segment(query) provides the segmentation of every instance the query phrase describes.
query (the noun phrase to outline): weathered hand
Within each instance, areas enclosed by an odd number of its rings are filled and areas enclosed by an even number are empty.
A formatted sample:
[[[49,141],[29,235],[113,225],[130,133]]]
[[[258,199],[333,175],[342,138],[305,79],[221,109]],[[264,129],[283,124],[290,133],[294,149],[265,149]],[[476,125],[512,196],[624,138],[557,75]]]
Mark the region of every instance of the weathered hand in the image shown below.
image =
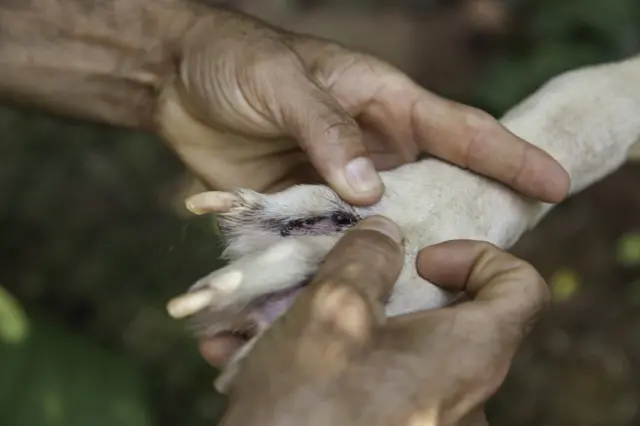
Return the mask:
[[[382,300],[390,291],[401,269],[403,254],[400,232],[391,222],[379,216],[363,221],[344,236],[330,253],[310,285],[302,291],[291,308],[257,342],[230,389],[230,404],[222,425],[278,425],[293,424],[342,426],[431,424],[438,425],[484,424],[483,406],[503,382],[515,353],[549,299],[548,289],[539,274],[528,264],[487,243],[458,240],[431,246],[422,251],[417,262],[418,270],[426,279],[454,291],[465,291],[471,300],[449,307],[387,319],[382,314]]]
[[[415,159],[421,153],[427,153],[499,180],[531,196],[547,201],[558,201],[565,196],[569,186],[567,174],[551,157],[512,134],[486,113],[439,97],[419,87],[400,71],[376,58],[348,50],[334,43],[281,31],[239,14],[217,11],[209,16],[204,16],[187,32],[179,46],[179,74],[164,84],[156,116],[158,131],[190,167],[212,188],[220,190],[247,188],[265,192],[280,190],[295,183],[324,180],[344,199],[354,204],[371,204],[380,198],[383,188],[374,170],[388,169]]]

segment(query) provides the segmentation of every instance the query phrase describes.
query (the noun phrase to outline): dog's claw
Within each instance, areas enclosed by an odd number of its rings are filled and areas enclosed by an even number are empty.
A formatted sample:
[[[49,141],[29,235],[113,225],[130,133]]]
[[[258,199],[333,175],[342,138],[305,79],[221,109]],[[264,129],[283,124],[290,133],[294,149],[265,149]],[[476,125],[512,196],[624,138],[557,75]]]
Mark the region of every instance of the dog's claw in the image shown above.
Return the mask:
[[[197,194],[190,197],[185,200],[186,208],[192,212],[199,215],[207,213],[225,213],[231,210],[234,204],[240,200],[240,197],[234,193],[218,191],[210,191]]]
[[[239,287],[243,280],[243,275],[242,271],[226,268],[222,270],[222,272],[214,275],[213,277],[204,279],[194,285],[190,291],[174,298],[168,303],[167,308],[168,313],[174,318],[178,319],[193,315],[207,308],[221,310],[225,308],[231,301],[235,300],[232,296],[233,292]],[[224,295],[230,298],[225,301],[220,297]]]
[[[176,319],[180,319],[197,313],[211,305],[215,297],[215,291],[210,288],[205,288],[203,289],[186,293],[176,297],[170,300],[167,305],[167,310],[170,316]]]

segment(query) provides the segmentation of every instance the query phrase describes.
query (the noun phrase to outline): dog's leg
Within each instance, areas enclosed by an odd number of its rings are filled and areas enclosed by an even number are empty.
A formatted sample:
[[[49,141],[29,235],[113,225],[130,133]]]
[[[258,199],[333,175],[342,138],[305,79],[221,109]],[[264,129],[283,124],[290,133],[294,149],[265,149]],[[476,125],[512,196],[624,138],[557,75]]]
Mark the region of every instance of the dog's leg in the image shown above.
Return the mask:
[[[240,262],[243,255],[264,249],[283,240],[282,227],[264,226],[265,223],[304,222],[306,218],[311,220],[307,233],[314,234],[313,218],[330,217],[335,211],[361,216],[384,214],[398,223],[407,233],[409,250],[408,255],[427,245],[454,238],[484,239],[502,247],[509,247],[529,228],[533,226],[553,206],[528,200],[504,186],[437,160],[429,159],[382,173],[388,190],[380,203],[370,208],[354,208],[346,205],[325,186],[301,186],[270,196],[258,194],[259,202],[252,202],[250,208],[227,209],[221,218],[235,258]],[[636,57],[626,61],[575,70],[555,78],[503,117],[501,122],[517,135],[547,151],[565,167],[572,179],[571,194],[579,191],[617,169],[629,155],[629,150],[640,134],[640,58]],[[266,285],[259,283],[268,274],[281,278],[285,275],[299,276],[300,272],[294,262],[273,262],[271,266],[246,261],[228,268],[245,271],[246,278],[241,287],[254,287],[266,292],[272,284]],[[298,258],[309,256],[309,262],[302,262],[305,271],[331,248],[329,244],[300,251]],[[245,268],[257,268],[255,274]]]
[[[324,233],[343,230],[359,218],[381,213],[398,223],[406,235],[406,256],[405,267],[387,305],[387,315],[394,315],[442,305],[452,297],[418,277],[414,266],[415,256],[421,247],[447,240],[460,238],[484,240],[508,249],[528,229],[532,227],[551,209],[551,205],[531,200],[498,183],[432,158],[382,173],[387,189],[381,201],[372,207],[358,208],[346,205],[326,186],[300,186],[272,195],[260,195],[260,202],[248,211],[224,207],[220,220],[230,238],[234,261],[220,272],[239,271],[243,277],[242,283],[230,292],[217,294],[238,301],[293,285],[299,277],[313,272],[321,260],[337,240],[335,234],[316,246],[312,243]],[[564,166],[572,179],[571,194],[580,191],[617,169],[630,156],[630,149],[640,136],[640,56],[624,61],[576,70],[555,78],[504,116],[501,122],[517,135],[548,152]],[[298,254],[294,262],[283,258],[271,263],[243,261],[244,255],[279,246],[280,242],[292,238],[296,240]],[[227,306],[220,298],[210,301],[210,306]],[[182,309],[183,314],[194,313],[199,309]],[[179,297],[173,307],[182,303]],[[278,283],[267,277],[277,277]]]

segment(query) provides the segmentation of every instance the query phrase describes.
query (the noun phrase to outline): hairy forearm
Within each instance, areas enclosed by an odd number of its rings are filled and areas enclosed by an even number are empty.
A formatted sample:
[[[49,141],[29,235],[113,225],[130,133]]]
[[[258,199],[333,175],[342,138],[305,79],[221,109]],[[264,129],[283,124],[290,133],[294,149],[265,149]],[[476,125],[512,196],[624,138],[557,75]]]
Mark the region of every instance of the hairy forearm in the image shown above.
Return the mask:
[[[0,0],[0,102],[25,105],[63,116],[150,131],[156,95],[163,82],[175,73],[179,43],[182,36],[203,13],[211,13],[212,9],[188,0]]]

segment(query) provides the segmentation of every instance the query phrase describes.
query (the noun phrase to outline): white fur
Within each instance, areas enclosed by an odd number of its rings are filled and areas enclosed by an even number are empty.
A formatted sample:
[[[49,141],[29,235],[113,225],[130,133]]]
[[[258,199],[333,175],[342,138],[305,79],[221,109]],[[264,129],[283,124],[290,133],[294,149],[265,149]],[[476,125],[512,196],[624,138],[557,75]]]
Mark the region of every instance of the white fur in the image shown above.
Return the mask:
[[[524,232],[536,225],[552,206],[528,199],[498,183],[435,159],[428,159],[381,174],[387,189],[382,201],[371,207],[353,209],[363,216],[381,214],[390,218],[402,228],[406,236],[406,262],[386,309],[386,314],[392,316],[447,304],[453,296],[426,282],[417,275],[414,264],[417,252],[425,246],[453,239],[472,239],[488,241],[502,248],[510,248]],[[613,172],[623,164],[632,146],[640,137],[640,56],[628,60],[571,71],[553,79],[505,115],[500,121],[512,132],[546,151],[563,165],[572,179],[571,193],[576,193]],[[329,188],[322,186],[298,186],[275,195],[265,195],[248,192],[239,193],[241,199],[246,198],[250,203],[240,202],[236,208],[222,215],[221,220],[231,220],[241,224],[232,232],[229,252],[232,263],[204,278],[200,284],[216,288],[216,278],[230,271],[242,271],[245,278],[235,291],[226,294],[222,303],[227,309],[233,305],[237,313],[259,294],[299,284],[301,277],[310,276],[341,234],[318,237],[283,237],[273,233],[266,235],[254,232],[243,216],[247,204],[257,203],[251,214],[266,216],[285,213],[293,217],[303,217],[318,211],[328,211],[332,205],[343,203]],[[237,358],[227,374],[222,376],[217,385],[225,388],[237,366]],[[285,244],[292,256],[276,256]],[[261,261],[252,261],[257,252]]]

